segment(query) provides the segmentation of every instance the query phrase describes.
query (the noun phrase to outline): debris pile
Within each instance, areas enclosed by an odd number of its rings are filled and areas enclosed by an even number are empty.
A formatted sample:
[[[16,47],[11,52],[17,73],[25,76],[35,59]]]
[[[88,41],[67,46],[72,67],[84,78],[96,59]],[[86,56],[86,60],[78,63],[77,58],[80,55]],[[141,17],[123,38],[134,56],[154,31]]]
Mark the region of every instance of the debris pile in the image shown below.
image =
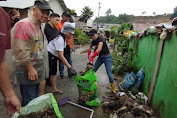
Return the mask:
[[[144,70],[144,68],[141,68],[135,76],[134,72],[128,73],[125,76],[124,80],[121,82],[120,82],[118,86],[119,90],[118,90],[119,92],[113,95],[110,92],[109,95],[106,97],[102,100],[107,102],[102,102],[102,104],[103,112],[106,113],[110,114],[110,118],[150,118],[156,118],[152,110],[148,107],[146,105],[148,98],[141,92],[139,92],[139,89],[143,82],[145,73]]]
[[[153,112],[150,108],[146,106],[147,98],[142,92],[138,92],[138,94],[134,95],[130,92],[127,93],[123,92],[118,92],[118,94],[113,96],[109,96],[109,102],[103,102],[102,104],[103,112],[106,113],[110,114],[110,118],[143,118],[156,118],[156,117]]]

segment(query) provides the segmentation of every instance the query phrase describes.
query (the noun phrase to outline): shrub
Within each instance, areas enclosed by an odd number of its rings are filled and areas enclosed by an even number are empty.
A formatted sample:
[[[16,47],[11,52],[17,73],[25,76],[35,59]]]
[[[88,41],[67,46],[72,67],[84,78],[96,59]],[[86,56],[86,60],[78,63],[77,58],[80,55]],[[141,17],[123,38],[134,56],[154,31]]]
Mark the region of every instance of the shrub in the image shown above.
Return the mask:
[[[75,32],[74,36],[77,40],[76,39],[77,44],[82,44],[82,45],[90,43],[90,38],[83,32],[78,28],[76,28],[74,34]]]

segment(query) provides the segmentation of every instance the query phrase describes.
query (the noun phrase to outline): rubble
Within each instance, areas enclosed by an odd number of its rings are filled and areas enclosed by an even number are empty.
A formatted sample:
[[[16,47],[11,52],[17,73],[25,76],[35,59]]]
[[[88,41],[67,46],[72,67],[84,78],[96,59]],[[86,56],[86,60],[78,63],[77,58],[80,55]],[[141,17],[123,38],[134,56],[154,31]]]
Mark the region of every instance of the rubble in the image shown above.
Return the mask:
[[[103,112],[106,113],[110,114],[110,118],[156,118],[155,114],[153,113],[152,109],[146,106],[147,98],[142,92],[139,92],[135,95],[129,91],[127,92],[118,92],[117,95],[109,96],[110,98],[108,99],[111,101],[107,101],[103,100],[103,101],[106,101],[102,103]],[[110,100],[115,100],[113,101]]]

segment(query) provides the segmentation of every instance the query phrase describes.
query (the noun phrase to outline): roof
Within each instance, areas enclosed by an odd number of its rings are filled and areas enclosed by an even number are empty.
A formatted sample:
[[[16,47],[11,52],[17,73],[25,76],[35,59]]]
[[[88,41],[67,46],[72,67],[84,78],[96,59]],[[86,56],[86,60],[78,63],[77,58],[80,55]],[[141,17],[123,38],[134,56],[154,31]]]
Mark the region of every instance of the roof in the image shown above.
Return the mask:
[[[5,1],[0,1],[0,5],[1,7],[14,8],[23,9],[31,7],[34,5],[34,1],[36,0],[9,0]],[[58,0],[65,11],[69,11],[69,10],[66,6],[63,0]],[[50,0],[45,0],[48,1],[52,1]]]
[[[66,11],[70,11],[71,10],[67,8],[64,1],[62,0],[57,0],[59,1],[61,5],[65,12]]]
[[[34,5],[34,0],[8,0],[6,1],[0,1],[0,6],[2,7],[15,8],[23,9],[28,8]]]

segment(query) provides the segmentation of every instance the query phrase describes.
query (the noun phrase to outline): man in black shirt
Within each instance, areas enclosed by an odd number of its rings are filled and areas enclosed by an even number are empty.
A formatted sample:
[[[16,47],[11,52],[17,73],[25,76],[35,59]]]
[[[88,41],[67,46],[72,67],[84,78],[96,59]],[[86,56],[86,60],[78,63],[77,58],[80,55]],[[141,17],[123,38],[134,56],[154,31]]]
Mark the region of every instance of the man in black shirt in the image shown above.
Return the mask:
[[[50,16],[50,21],[46,23],[45,27],[44,32],[48,41],[48,43],[55,38],[57,33],[59,32],[57,28],[56,27],[56,26],[60,20],[59,18],[61,17],[57,14],[56,13],[52,13]]]
[[[116,93],[115,88],[114,82],[112,74],[112,69],[111,71],[112,65],[112,57],[109,50],[107,45],[105,41],[101,35],[100,37],[95,29],[91,29],[93,30],[90,30],[89,34],[92,40],[92,41],[88,50],[88,58],[91,64],[92,63],[93,63],[94,60],[93,60],[98,54],[99,56],[94,65],[94,71],[96,72],[99,67],[104,63],[106,68],[107,74],[108,75],[110,84],[112,89],[112,92]],[[96,47],[92,56],[90,58],[92,46],[95,46]]]

